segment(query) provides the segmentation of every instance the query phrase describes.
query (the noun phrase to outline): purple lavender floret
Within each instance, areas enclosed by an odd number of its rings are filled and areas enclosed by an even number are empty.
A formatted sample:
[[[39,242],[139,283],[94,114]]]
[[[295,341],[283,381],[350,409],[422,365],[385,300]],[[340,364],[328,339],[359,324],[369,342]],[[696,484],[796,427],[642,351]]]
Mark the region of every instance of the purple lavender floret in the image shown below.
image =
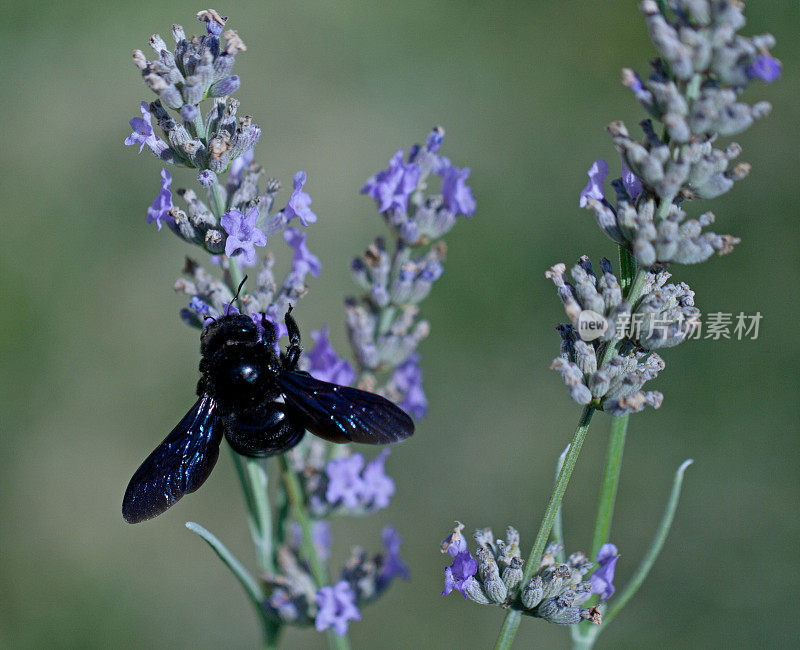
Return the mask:
[[[391,499],[395,492],[395,483],[385,472],[385,461],[391,451],[386,448],[367,464],[362,474],[363,488],[363,499],[370,509],[380,509],[388,507]]]
[[[129,146],[140,145],[139,152],[140,154],[145,146],[158,155],[168,148],[154,133],[151,123],[151,116],[148,102],[142,101],[140,106],[142,117],[132,118],[129,122],[132,132],[125,140],[124,144]]]
[[[395,578],[399,577],[405,580],[409,579],[409,568],[400,556],[400,546],[402,541],[402,537],[395,528],[388,526],[382,530],[382,539],[385,552],[382,563],[377,586],[380,591],[384,588]]]
[[[413,353],[393,371],[391,380],[404,397],[399,404],[404,410],[415,418],[420,418],[424,416],[427,410],[428,402],[422,386],[423,375],[419,364],[420,358],[418,354]]]
[[[442,178],[441,192],[448,210],[456,214],[462,214],[469,217],[474,214],[476,207],[476,203],[469,186],[467,186],[465,181],[469,176],[471,171],[468,167],[460,169],[449,164],[437,171]]]
[[[303,278],[308,273],[318,278],[321,271],[321,264],[319,258],[312,254],[309,250],[306,244],[306,233],[303,232],[296,228],[287,228],[284,233],[284,240],[293,248],[294,252],[292,259],[292,272]]]
[[[776,81],[781,77],[781,62],[768,54],[762,54],[755,58],[753,62],[746,68],[746,73],[749,78],[758,78],[768,83]]]
[[[313,523],[311,537],[318,554],[324,563],[329,559],[332,540],[332,536],[329,522],[322,520],[318,520]],[[291,535],[291,540],[290,547],[296,551],[301,548],[303,539],[301,526],[297,522],[293,522],[290,529]]]
[[[605,197],[604,188],[604,182],[609,173],[609,167],[605,160],[598,158],[592,165],[587,173],[589,180],[586,186],[581,192],[579,198],[579,207],[586,207],[590,198],[599,201],[603,201]]]
[[[332,505],[342,504],[345,508],[355,509],[361,504],[365,490],[365,484],[361,477],[361,471],[364,467],[364,457],[360,454],[354,454],[348,457],[334,459],[328,462],[325,469],[328,479],[328,483],[325,494],[326,501]]]
[[[623,83],[630,88],[637,100],[647,107],[653,103],[653,96],[651,92],[645,88],[639,75],[632,70],[628,69],[623,71]]]
[[[342,385],[351,385],[355,378],[355,372],[352,367],[347,361],[340,358],[332,346],[328,338],[328,328],[324,326],[321,330],[311,331],[311,336],[315,343],[314,347],[305,355],[310,364],[308,370],[316,379]]]
[[[151,223],[155,222],[158,230],[162,228],[162,222],[167,224],[170,228],[174,229],[175,224],[174,219],[169,213],[173,206],[172,199],[172,194],[170,188],[172,180],[170,172],[166,169],[162,169],[161,174],[161,188],[154,201],[147,211],[146,222]]]
[[[346,634],[349,620],[361,620],[361,615],[355,604],[356,595],[348,582],[340,581],[336,585],[323,587],[316,592],[315,599],[319,609],[315,619],[315,627],[320,633],[331,626],[337,635],[342,636]]]
[[[245,265],[252,266],[256,263],[257,257],[254,246],[265,246],[267,242],[267,237],[265,233],[255,226],[259,215],[258,207],[254,206],[246,215],[235,209],[224,214],[220,221],[223,228],[228,235],[225,246],[225,254],[229,257],[239,254]]]
[[[465,599],[467,599],[467,595],[466,591],[470,584],[475,581],[474,575],[477,573],[478,565],[477,561],[466,548],[466,543],[464,543],[464,547],[462,551],[457,551],[454,556],[449,548],[448,551],[453,558],[453,564],[445,569],[445,584],[441,595],[448,595],[455,589],[462,593]]]
[[[254,159],[254,150],[251,149],[234,159],[230,166],[227,183],[229,187],[238,187],[241,183],[243,174],[250,166]]]
[[[433,128],[426,139],[426,149],[432,153],[437,153],[444,139],[444,130],[441,128]]]
[[[197,296],[193,296],[189,301],[188,308],[192,310],[201,316],[213,316],[217,315],[214,309],[204,301]]]
[[[209,319],[218,315],[215,309],[197,296],[192,296],[187,307],[180,310],[180,317],[189,327],[203,328]]]
[[[627,166],[623,159],[622,164],[622,174],[621,178],[624,187],[633,202],[635,202],[643,188],[642,182]]]
[[[391,159],[388,168],[370,177],[360,191],[361,194],[368,194],[378,205],[380,212],[385,212],[391,209],[396,209],[406,212],[409,198],[416,188],[420,178],[420,170],[418,165],[414,163],[404,163],[403,156],[403,150],[399,149]]]
[[[616,591],[613,582],[616,563],[620,556],[617,547],[611,543],[606,543],[599,550],[597,556],[597,561],[599,566],[589,578],[592,586],[592,593],[600,594],[603,601],[607,600]]]
[[[211,9],[198,12],[196,17],[201,21],[205,22],[207,34],[211,36],[219,37],[228,19],[227,17],[222,17],[216,10]]]
[[[308,227],[309,224],[317,221],[317,216],[313,213],[309,207],[312,202],[310,195],[302,190],[307,178],[306,172],[302,171],[298,171],[294,176],[293,181],[293,191],[289,201],[283,212],[288,222],[296,216],[304,226]]]

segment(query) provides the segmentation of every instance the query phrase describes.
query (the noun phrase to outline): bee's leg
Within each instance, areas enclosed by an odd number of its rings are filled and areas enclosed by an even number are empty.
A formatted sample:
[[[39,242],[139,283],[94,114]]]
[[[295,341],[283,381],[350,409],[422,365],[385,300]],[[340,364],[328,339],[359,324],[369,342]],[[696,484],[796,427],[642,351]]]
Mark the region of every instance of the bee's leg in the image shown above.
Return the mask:
[[[284,361],[284,367],[291,370],[295,369],[299,360],[300,356],[302,352],[300,330],[295,321],[291,315],[292,307],[290,306],[285,316],[285,321],[287,328],[290,341],[289,345],[287,349]]]
[[[274,348],[276,339],[275,326],[267,317],[266,313],[262,313],[261,320],[261,325],[264,331],[261,341],[265,345],[271,349]]]

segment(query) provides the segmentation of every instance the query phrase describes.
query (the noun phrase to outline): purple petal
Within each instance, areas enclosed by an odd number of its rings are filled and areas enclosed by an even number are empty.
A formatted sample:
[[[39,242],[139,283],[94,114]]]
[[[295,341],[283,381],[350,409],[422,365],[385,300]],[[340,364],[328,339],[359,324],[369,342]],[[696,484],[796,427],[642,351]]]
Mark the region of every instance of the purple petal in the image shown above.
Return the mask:
[[[768,83],[773,82],[780,79],[782,66],[780,61],[767,54],[762,54],[755,58],[751,64],[746,69],[746,73],[749,78],[758,78]]]
[[[642,190],[642,181],[628,168],[623,160],[621,165],[622,169],[622,180],[623,184],[631,199],[634,203]]]
[[[589,182],[580,194],[579,201],[579,207],[586,207],[588,200],[590,198],[600,201],[604,200],[605,196],[603,187],[605,180],[609,173],[609,168],[607,163],[602,159],[598,159],[593,164],[587,173],[589,178]]]
[[[470,188],[466,185],[465,181],[469,177],[471,170],[467,168],[460,169],[453,166],[449,166],[441,170],[442,182],[441,192],[447,207],[453,214],[462,214],[468,217],[474,214],[476,207],[476,203]]]
[[[597,555],[597,560],[599,567],[591,574],[590,579],[592,587],[592,593],[600,594],[603,601],[607,600],[616,591],[613,582],[616,563],[620,556],[617,551],[617,547],[611,543],[607,543],[602,546]]]

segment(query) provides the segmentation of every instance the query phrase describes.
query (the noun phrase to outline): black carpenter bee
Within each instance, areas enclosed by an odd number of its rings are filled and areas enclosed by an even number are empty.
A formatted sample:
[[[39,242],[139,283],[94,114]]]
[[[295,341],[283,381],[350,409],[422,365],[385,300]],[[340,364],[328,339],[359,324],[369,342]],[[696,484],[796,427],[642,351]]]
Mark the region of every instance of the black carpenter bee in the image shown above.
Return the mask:
[[[353,388],[320,381],[296,368],[302,352],[299,328],[290,314],[291,306],[284,317],[290,340],[286,353],[276,354],[273,324],[262,316],[263,336],[248,315],[227,314],[218,318],[203,330],[201,337],[200,379],[197,390],[199,399],[167,437],[145,460],[130,480],[123,500],[122,515],[129,524],[149,520],[164,512],[184,495],[198,489],[209,476],[217,460],[223,435],[236,453],[251,457],[265,457],[283,453],[300,442],[306,430],[326,440],[337,443],[389,444],[408,438],[415,430],[410,416],[392,402],[378,395]]]

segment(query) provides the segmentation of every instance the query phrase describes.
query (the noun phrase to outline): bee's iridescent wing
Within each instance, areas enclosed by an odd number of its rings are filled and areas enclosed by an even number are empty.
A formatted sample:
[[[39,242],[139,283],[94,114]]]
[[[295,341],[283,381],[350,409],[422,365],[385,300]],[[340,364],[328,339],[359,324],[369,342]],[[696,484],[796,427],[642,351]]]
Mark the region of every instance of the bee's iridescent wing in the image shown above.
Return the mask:
[[[355,442],[369,444],[390,444],[406,439],[414,433],[414,423],[402,409],[386,398],[358,389],[320,381],[305,373],[286,370],[279,374],[278,381],[287,404],[297,415],[309,431],[321,438],[338,443]]]
[[[123,500],[122,513],[127,523],[138,523],[152,518],[164,512],[186,494],[197,490],[209,476],[217,460],[223,428],[216,414],[216,404],[210,396],[206,395],[199,399],[188,413],[165,439],[145,460],[130,480]]]

